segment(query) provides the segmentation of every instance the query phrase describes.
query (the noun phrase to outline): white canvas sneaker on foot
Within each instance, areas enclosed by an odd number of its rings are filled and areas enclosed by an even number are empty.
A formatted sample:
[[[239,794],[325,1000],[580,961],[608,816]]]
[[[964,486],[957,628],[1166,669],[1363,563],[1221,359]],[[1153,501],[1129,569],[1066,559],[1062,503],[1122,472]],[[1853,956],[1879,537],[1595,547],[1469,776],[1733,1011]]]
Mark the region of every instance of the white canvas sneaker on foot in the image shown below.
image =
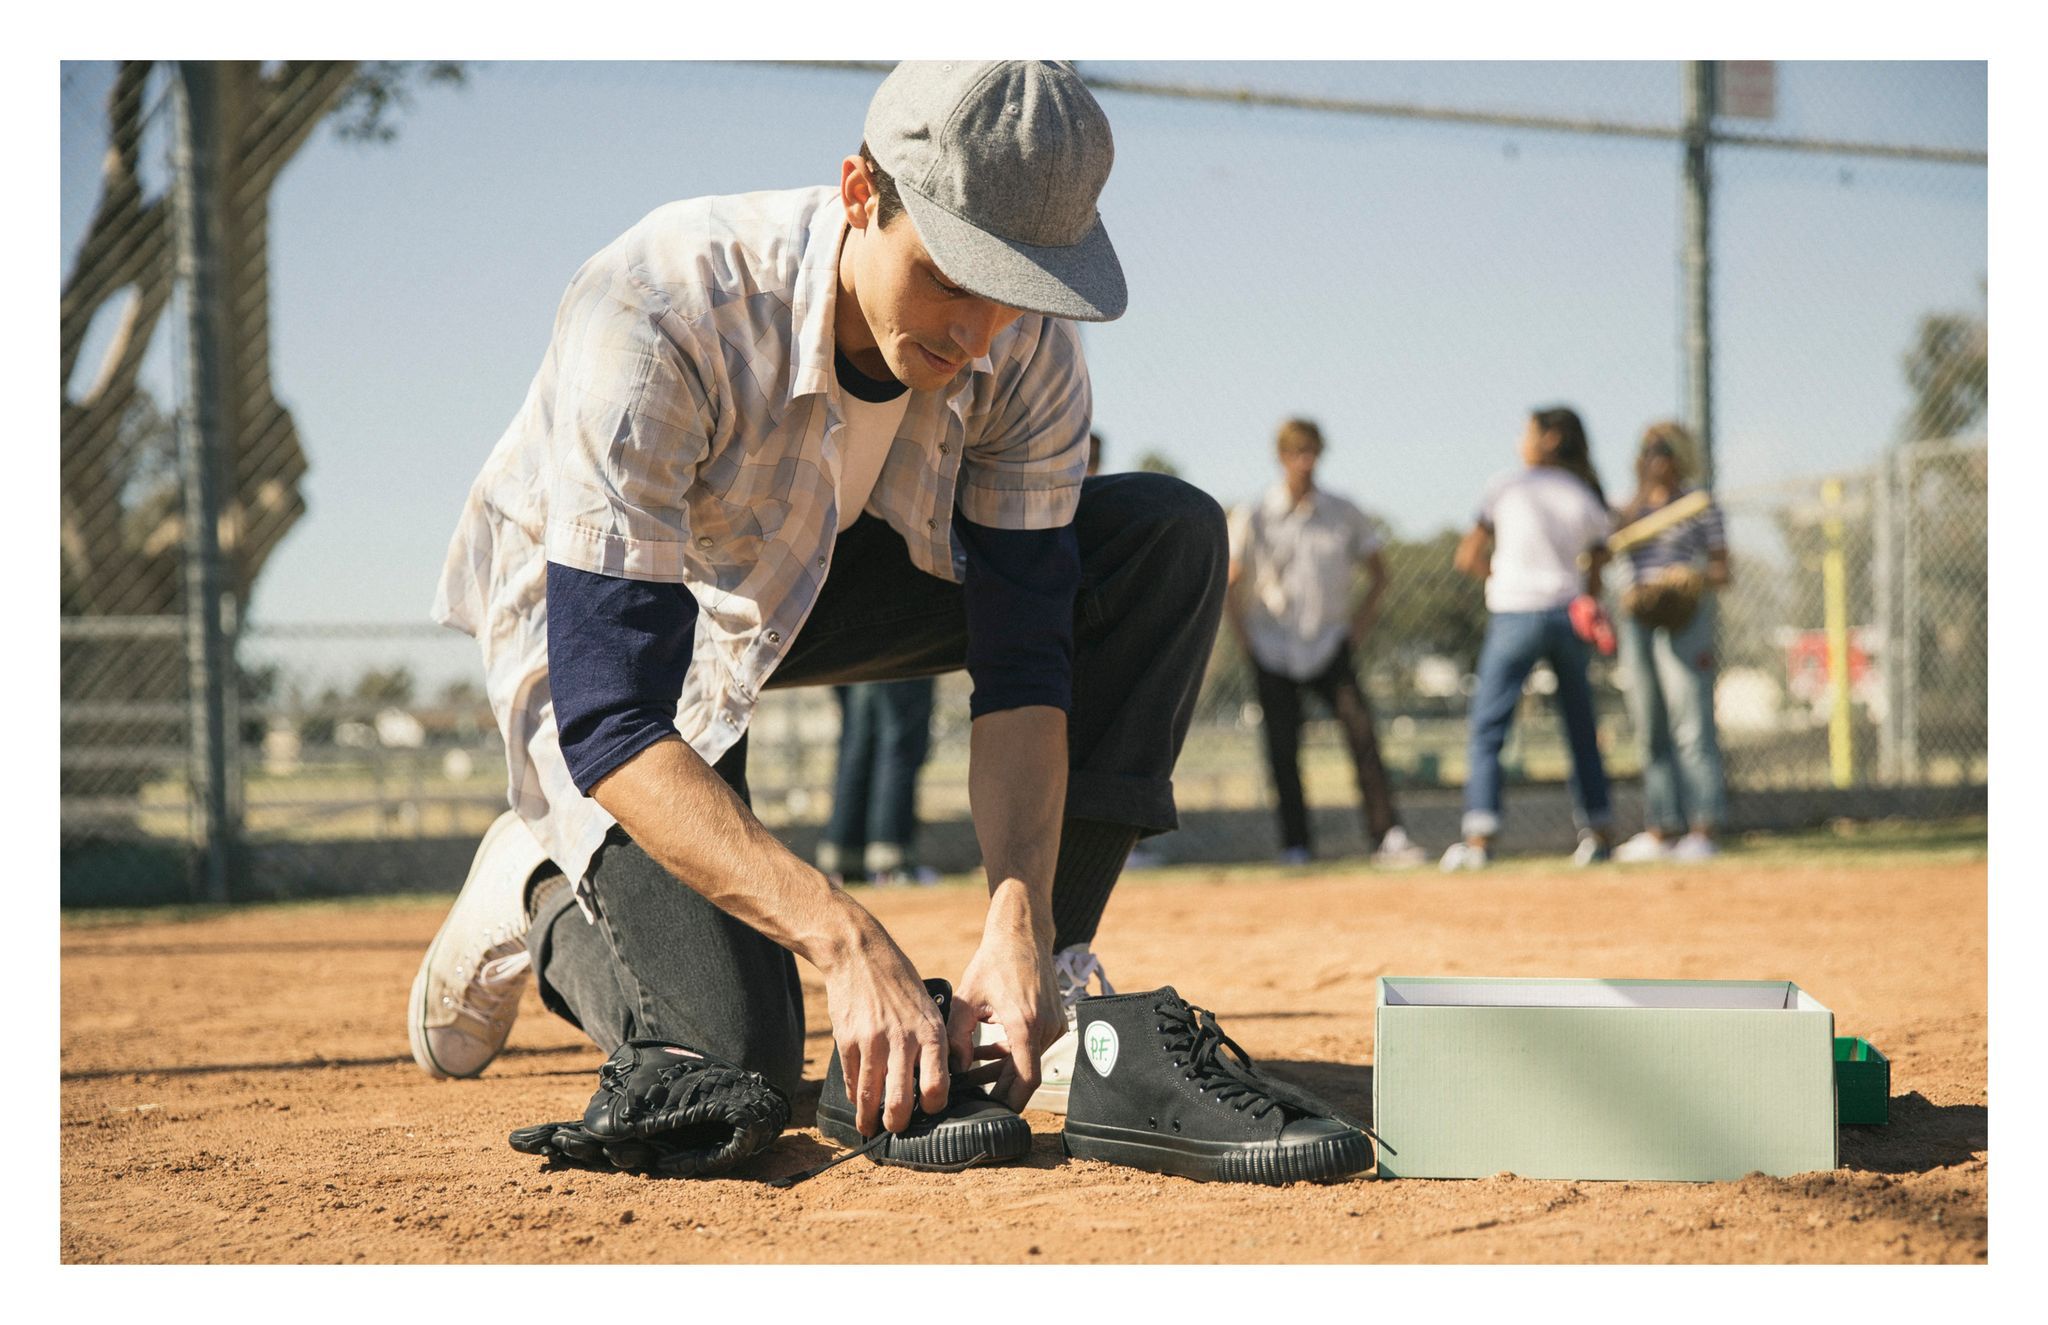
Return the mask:
[[[1388,830],[1370,857],[1373,867],[1394,869],[1418,867],[1426,863],[1428,854],[1409,838],[1402,826],[1396,825]]]
[[[1638,863],[1665,859],[1672,854],[1671,847],[1661,838],[1646,831],[1636,834],[1613,848],[1613,860],[1624,863]]]
[[[548,860],[537,839],[515,813],[508,811],[495,821],[482,840],[460,894],[425,955],[413,985],[408,1008],[408,1029],[414,1058],[425,1072],[437,1078],[475,1077],[500,1053],[508,1037],[531,968],[527,947],[526,884]]]
[[[1088,987],[1091,978],[1099,985],[1102,995],[1113,995],[1115,991],[1095,954],[1085,945],[1075,945],[1055,953],[1055,977],[1066,1027],[1065,1033],[1041,1056],[1041,1084],[1027,1102],[1027,1108],[1065,1114],[1074,1073],[1077,1047],[1077,1005],[1084,998],[1091,996]],[[977,1043],[992,1043],[1004,1037],[1000,1027],[985,1022],[977,1029]]]
[[[1672,860],[1697,861],[1711,858],[1719,854],[1719,849],[1711,837],[1703,833],[1689,832],[1673,845],[1670,852]]]
[[[1446,850],[1440,860],[1440,871],[1447,873],[1485,869],[1489,863],[1489,854],[1486,848],[1461,840],[1452,843]]]

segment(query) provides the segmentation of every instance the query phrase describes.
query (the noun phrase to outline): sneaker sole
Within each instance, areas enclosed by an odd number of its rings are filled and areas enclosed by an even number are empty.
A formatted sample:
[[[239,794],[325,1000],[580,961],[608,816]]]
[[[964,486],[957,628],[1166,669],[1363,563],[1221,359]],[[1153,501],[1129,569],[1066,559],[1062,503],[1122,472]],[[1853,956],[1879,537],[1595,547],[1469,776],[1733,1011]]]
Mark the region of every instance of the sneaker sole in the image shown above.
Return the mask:
[[[1015,1114],[981,1121],[946,1123],[923,1135],[897,1135],[883,1149],[870,1156],[881,1164],[922,1170],[949,1169],[972,1163],[1003,1163],[1022,1158],[1031,1148],[1032,1134],[1026,1120]],[[861,1135],[850,1116],[820,1107],[816,1122],[819,1132],[842,1146],[857,1147],[871,1139]]]
[[[1108,1162],[1197,1180],[1282,1185],[1295,1182],[1325,1182],[1354,1175],[1374,1166],[1371,1140],[1359,1134],[1285,1146],[1269,1143],[1206,1142],[1076,1122],[1070,1118],[1062,1138],[1066,1153],[1075,1158]]]
[[[408,1005],[412,1012],[408,1027],[410,1044],[416,1063],[431,1076],[440,1079],[472,1079],[480,1075],[495,1058],[495,1054],[471,1072],[464,1073],[451,1071],[441,1065],[433,1054],[427,1034],[428,973],[447,935],[448,919],[443,924],[425,954],[412,986]],[[499,835],[520,822],[515,818],[501,816],[486,833],[479,847],[463,886],[465,890],[474,881],[476,869],[489,858]]]

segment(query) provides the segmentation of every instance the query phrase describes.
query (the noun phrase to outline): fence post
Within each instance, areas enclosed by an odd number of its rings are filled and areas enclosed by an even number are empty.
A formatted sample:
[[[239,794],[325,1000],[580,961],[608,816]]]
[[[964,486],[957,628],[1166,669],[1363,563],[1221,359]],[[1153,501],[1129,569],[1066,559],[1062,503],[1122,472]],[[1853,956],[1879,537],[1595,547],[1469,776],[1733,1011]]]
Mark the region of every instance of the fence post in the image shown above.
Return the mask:
[[[184,508],[186,648],[189,680],[190,774],[203,861],[198,891],[202,900],[223,904],[229,899],[236,834],[230,768],[239,743],[231,722],[230,647],[223,617],[225,587],[219,548],[219,489],[224,418],[220,364],[222,300],[219,264],[221,96],[217,69],[209,62],[181,61],[176,66],[179,110],[176,155],[177,277],[184,290],[187,324],[178,433]]]
[[[1700,458],[1700,486],[1712,491],[1716,477],[1712,382],[1711,255],[1710,215],[1711,187],[1709,159],[1714,109],[1714,61],[1687,61],[1684,68],[1685,224],[1683,259],[1686,286],[1684,343],[1687,357],[1687,421],[1698,443]]]

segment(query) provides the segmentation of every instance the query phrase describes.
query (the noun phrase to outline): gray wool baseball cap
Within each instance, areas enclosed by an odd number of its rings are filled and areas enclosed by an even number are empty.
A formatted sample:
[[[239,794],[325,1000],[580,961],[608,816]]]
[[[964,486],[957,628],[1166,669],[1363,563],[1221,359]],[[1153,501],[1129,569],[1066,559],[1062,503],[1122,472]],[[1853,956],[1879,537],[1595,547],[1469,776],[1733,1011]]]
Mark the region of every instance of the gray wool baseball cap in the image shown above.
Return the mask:
[[[1107,116],[1069,63],[1053,61],[907,61],[897,65],[878,88],[865,118],[864,139],[876,162],[890,174],[928,252],[948,278],[976,294],[1014,308],[1077,320],[1107,322],[1123,314],[1127,299],[1124,275],[1095,205],[1113,163],[1114,149]]]

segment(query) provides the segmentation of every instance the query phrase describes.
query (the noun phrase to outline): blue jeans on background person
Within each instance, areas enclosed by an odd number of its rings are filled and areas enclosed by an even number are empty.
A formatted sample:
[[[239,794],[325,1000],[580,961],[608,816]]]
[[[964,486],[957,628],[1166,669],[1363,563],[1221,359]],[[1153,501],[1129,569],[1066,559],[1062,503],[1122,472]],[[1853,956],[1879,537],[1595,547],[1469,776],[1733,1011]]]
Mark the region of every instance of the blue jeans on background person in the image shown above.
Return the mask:
[[[1587,671],[1589,647],[1573,630],[1565,607],[1545,611],[1492,613],[1488,621],[1478,665],[1478,685],[1469,714],[1468,763],[1462,830],[1465,837],[1491,837],[1500,829],[1503,778],[1499,755],[1512,725],[1528,675],[1538,661],[1547,661],[1557,679],[1556,697],[1571,757],[1570,789],[1575,822],[1581,831],[1606,831],[1612,820],[1609,786],[1597,744],[1596,717]]]
[[[873,873],[909,868],[914,863],[910,853],[917,826],[916,781],[929,750],[935,679],[923,678],[834,686],[842,719],[831,813],[820,844],[821,867],[848,873],[860,870]]]
[[[1619,622],[1620,653],[1625,665],[1627,705],[1642,756],[1645,825],[1669,838],[1694,828],[1712,832],[1726,818],[1726,792],[1713,708],[1716,674],[1714,597],[1707,593],[1692,621],[1678,631],[1644,626],[1623,613]]]

